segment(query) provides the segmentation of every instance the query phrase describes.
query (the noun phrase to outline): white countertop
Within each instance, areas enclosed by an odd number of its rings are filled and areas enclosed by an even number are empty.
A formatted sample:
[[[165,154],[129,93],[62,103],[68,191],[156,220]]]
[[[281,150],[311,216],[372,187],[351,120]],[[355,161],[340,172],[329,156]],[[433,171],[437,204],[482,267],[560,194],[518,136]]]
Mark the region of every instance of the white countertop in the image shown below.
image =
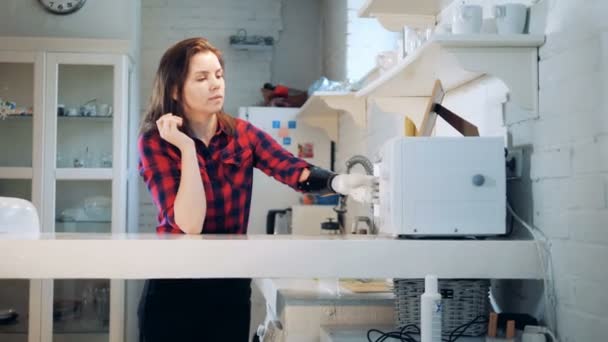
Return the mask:
[[[332,278],[422,278],[429,273],[444,278],[542,279],[542,274],[535,241],[498,239],[478,240],[401,240],[386,236],[347,235],[343,236],[243,235],[101,234],[52,233],[34,234],[14,234],[0,233],[0,278],[29,279],[111,278],[117,279],[170,278]]]

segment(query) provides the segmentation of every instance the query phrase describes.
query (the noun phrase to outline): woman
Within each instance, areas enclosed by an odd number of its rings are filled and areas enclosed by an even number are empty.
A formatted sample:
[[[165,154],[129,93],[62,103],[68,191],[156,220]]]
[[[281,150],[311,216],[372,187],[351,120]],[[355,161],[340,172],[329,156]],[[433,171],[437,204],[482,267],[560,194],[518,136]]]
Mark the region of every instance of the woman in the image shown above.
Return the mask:
[[[360,175],[337,175],[309,164],[286,151],[267,134],[245,121],[234,118],[223,112],[224,94],[224,63],[220,52],[203,38],[191,38],[179,42],[167,50],[161,59],[156,75],[150,107],[144,119],[138,145],[140,158],[139,170],[158,209],[158,232],[196,234],[246,234],[250,206],[253,172],[254,167],[299,191],[324,193],[337,192],[345,194],[371,185],[373,178]],[[249,333],[250,297],[250,279],[211,279],[147,280],[140,306],[140,339],[146,342],[165,341],[247,341]],[[175,255],[176,264],[185,256]]]

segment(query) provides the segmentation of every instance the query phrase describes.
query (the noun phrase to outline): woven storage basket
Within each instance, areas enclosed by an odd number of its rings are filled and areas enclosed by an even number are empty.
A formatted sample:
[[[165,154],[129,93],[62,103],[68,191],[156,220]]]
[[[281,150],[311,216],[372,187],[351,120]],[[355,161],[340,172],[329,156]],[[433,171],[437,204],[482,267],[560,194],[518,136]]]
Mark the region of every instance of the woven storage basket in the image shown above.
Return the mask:
[[[488,317],[490,308],[489,297],[490,280],[482,280],[440,279],[438,283],[439,290],[442,295],[443,312],[442,319],[442,335],[448,335],[455,329],[472,321],[479,316]],[[406,325],[414,324],[420,328],[420,297],[424,292],[424,279],[394,279],[394,288],[396,307],[396,325],[399,330]],[[474,324],[467,329],[464,335],[469,336],[478,336],[486,333],[487,328],[486,324]]]

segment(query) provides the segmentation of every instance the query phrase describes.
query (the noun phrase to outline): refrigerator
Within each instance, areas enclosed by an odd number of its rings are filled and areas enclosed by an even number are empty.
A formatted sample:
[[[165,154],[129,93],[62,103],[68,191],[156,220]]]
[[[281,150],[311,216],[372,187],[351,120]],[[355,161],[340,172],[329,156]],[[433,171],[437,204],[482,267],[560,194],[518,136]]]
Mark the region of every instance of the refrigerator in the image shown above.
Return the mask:
[[[314,165],[327,169],[331,169],[331,141],[322,129],[306,125],[296,118],[300,108],[266,107],[239,107],[239,118],[247,121],[271,135],[281,146],[296,156],[301,158]],[[248,234],[265,234],[267,212],[270,210],[284,209],[299,205],[302,194],[268,176],[256,168],[254,172],[251,206],[248,228]],[[311,226],[319,224],[311,222]]]

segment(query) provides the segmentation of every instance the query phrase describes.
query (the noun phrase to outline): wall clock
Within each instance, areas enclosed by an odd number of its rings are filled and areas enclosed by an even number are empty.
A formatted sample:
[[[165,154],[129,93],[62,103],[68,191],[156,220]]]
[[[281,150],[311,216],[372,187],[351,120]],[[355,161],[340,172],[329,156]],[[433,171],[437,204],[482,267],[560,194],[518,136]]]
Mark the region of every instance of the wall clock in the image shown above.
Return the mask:
[[[80,9],[85,4],[86,0],[38,0],[41,5],[48,11],[55,14],[61,14],[63,15],[72,13]]]

